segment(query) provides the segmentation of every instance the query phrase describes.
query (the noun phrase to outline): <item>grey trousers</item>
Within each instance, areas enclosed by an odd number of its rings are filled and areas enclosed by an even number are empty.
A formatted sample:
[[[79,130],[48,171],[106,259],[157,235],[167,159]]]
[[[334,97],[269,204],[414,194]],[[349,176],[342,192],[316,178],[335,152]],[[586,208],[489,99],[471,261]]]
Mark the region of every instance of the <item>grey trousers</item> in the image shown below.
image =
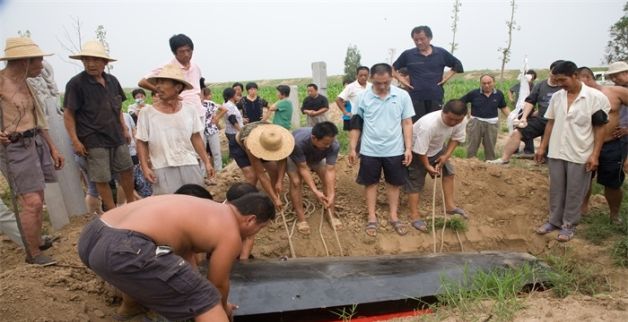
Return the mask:
[[[0,232],[6,235],[14,242],[18,245],[23,248],[23,243],[20,232],[18,228],[17,221],[15,214],[7,207],[0,198]]]
[[[328,121],[327,114],[327,112],[317,116],[310,116],[308,115],[306,119],[307,121],[307,125],[308,127],[312,127],[317,124],[326,121]]]
[[[479,147],[480,143],[482,143],[484,150],[485,160],[493,160],[496,158],[495,153],[495,148],[499,125],[497,124],[493,124],[473,118],[467,123],[467,157],[476,157],[477,151]]]
[[[585,165],[558,159],[549,158],[548,162],[550,182],[550,215],[549,222],[553,225],[557,227],[571,228],[578,224],[581,217],[581,206],[591,183],[591,179],[592,173],[585,170]]]

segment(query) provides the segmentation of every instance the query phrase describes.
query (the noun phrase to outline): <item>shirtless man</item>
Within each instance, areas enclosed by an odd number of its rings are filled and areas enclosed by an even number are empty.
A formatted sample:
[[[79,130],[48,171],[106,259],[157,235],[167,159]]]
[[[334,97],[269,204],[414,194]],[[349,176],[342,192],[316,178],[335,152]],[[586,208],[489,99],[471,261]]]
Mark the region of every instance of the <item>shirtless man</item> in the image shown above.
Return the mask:
[[[580,67],[578,70],[579,79],[586,85],[596,89],[605,94],[609,101],[611,107],[608,116],[608,122],[605,126],[604,135],[604,144],[600,153],[598,170],[597,171],[597,182],[605,187],[604,192],[605,197],[609,206],[611,223],[620,224],[619,210],[623,196],[622,186],[626,175],[622,172],[623,162],[626,157],[621,138],[622,134],[618,130],[620,123],[620,119],[619,114],[621,106],[628,104],[628,88],[617,86],[612,86],[604,87],[596,83],[592,70],[586,67]],[[588,204],[591,188],[587,195],[582,206],[582,213],[588,212]]]
[[[17,214],[22,237],[26,245],[26,262],[42,266],[55,265],[55,261],[42,253],[41,234],[45,182],[56,181],[55,169],[63,168],[64,158],[53,143],[48,131],[48,124],[42,107],[32,89],[26,81],[27,77],[37,77],[43,69],[43,56],[48,56],[29,38],[16,37],[7,39],[4,55],[0,60],[7,61],[6,68],[0,71],[0,106],[1,114],[0,125],[1,161],[0,166],[18,200],[21,211]]]
[[[272,201],[262,193],[250,193],[227,204],[221,204],[204,199],[182,195],[162,195],[141,200],[110,210],[88,224],[83,231],[78,242],[78,252],[82,262],[103,279],[123,292],[123,302],[117,314],[128,316],[139,311],[138,304],[155,311],[170,320],[227,321],[231,317],[234,306],[228,303],[229,285],[229,275],[234,261],[240,254],[243,238],[254,235],[276,216]],[[207,279],[197,273],[194,264],[194,255],[199,252],[211,252]]]

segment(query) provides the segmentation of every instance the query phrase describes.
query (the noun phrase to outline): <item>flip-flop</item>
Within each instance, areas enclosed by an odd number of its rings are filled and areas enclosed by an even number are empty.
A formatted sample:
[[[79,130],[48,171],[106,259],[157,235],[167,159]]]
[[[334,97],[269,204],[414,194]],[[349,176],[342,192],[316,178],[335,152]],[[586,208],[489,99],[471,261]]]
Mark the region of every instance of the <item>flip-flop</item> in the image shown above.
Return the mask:
[[[397,220],[395,221],[389,221],[389,222],[392,226],[398,235],[402,236],[406,234],[407,234],[407,230],[405,226],[401,221]]]
[[[573,228],[562,228],[556,238],[557,241],[562,242],[567,242],[571,240],[575,234],[575,229]]]
[[[368,222],[365,228],[365,233],[370,237],[376,237],[379,223],[377,222]]]
[[[446,211],[447,214],[452,215],[458,214],[459,215],[466,219],[468,219],[468,217],[466,213],[462,208],[456,207],[451,210]]]
[[[301,222],[298,222],[296,226],[298,232],[305,235],[309,235],[311,232],[309,225],[306,220]]]
[[[428,232],[428,230],[427,225],[425,221],[420,219],[418,219],[411,222],[411,226],[417,230],[421,231],[422,232]]]
[[[537,229],[536,230],[535,232],[540,235],[544,235],[551,232],[559,229],[559,228],[548,222],[549,223],[546,223]]]

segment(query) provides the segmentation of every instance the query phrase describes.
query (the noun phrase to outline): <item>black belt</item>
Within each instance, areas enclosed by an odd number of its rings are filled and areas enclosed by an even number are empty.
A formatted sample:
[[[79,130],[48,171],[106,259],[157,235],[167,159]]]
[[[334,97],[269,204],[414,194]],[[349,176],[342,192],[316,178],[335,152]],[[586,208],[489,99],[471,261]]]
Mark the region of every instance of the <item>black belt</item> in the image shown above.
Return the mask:
[[[39,133],[39,129],[38,128],[34,128],[21,132],[14,132],[8,135],[9,139],[11,143],[14,143],[18,141],[23,138],[31,138],[35,136]]]

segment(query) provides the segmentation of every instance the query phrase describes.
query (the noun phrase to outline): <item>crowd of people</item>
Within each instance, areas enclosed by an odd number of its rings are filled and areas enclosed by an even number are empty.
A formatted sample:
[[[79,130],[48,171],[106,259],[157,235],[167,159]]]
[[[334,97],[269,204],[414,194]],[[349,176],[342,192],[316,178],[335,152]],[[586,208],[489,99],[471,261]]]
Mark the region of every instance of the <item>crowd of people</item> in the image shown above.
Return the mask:
[[[257,83],[237,83],[221,92],[225,104],[216,104],[199,68],[193,61],[194,44],[190,38],[180,33],[169,39],[173,59],[146,74],[132,93],[134,102],[125,113],[121,107],[127,96],[116,78],[105,71],[108,64],[115,61],[98,41],[88,41],[70,58],[82,61],[84,69],[66,84],[63,102],[64,123],[87,187],[86,198],[91,212],[104,211],[86,226],[78,242],[79,255],[84,264],[125,294],[118,315],[122,318],[150,309],[172,320],[227,321],[235,307],[228,303],[229,275],[234,259],[250,259],[255,234],[287,206],[282,199],[284,176],[288,173],[288,194],[297,219],[297,232],[306,235],[311,233],[303,208],[303,185],[307,186],[320,204],[331,211],[330,224],[340,230],[345,227],[335,212],[336,190],[336,164],[340,148],[337,126],[326,116],[331,105],[316,84],[309,84],[300,110],[306,117],[307,127],[292,129],[293,114],[298,112],[289,99],[290,86],[277,85],[277,101],[271,104],[259,96]],[[348,163],[359,164],[356,182],[364,187],[367,212],[364,233],[375,238],[380,222],[376,214],[377,189],[383,171],[389,210],[389,223],[397,234],[404,235],[409,231],[399,215],[399,199],[402,189],[408,196],[410,227],[426,233],[429,228],[419,211],[420,197],[427,176],[442,179],[445,212],[468,219],[469,215],[454,199],[455,170],[451,161],[455,148],[467,141],[467,157],[476,157],[481,143],[486,160],[496,166],[507,164],[525,141],[524,153],[534,153],[535,161],[549,165],[549,220],[535,231],[540,235],[558,230],[558,241],[570,241],[582,214],[588,209],[587,197],[594,173],[604,187],[612,221],[619,224],[628,134],[628,64],[620,61],[610,65],[607,74],[618,86],[599,87],[591,70],[562,59],[551,64],[549,79],[535,83],[536,73],[528,70],[528,83],[511,88],[507,97],[515,101],[521,86],[531,86],[521,115],[499,158],[494,150],[499,130],[499,110],[506,117],[511,112],[504,94],[496,88],[493,75],[481,75],[478,88],[459,98],[444,102],[444,86],[453,75],[464,72],[461,61],[446,50],[431,44],[433,33],[428,26],[418,26],[409,33],[415,46],[403,52],[392,65],[384,63],[357,67],[355,81],[346,85],[335,101],[342,114],[342,130],[349,131]],[[2,229],[24,247],[28,263],[46,266],[57,262],[42,251],[52,246],[52,240],[41,236],[44,183],[55,181],[55,171],[63,167],[65,159],[49,135],[46,114],[27,79],[40,75],[46,54],[28,37],[7,38],[3,60],[8,63],[0,72],[2,171],[21,207],[11,227],[10,211],[2,204]],[[204,185],[214,185],[216,172],[223,170],[219,127],[223,124],[230,158],[236,162],[246,182],[232,185],[224,204],[214,203]],[[210,268],[206,279],[197,274],[197,265],[206,259]],[[539,146],[534,150],[534,138],[543,137]],[[147,105],[147,90],[153,102]],[[314,173],[321,179],[317,186]]]

